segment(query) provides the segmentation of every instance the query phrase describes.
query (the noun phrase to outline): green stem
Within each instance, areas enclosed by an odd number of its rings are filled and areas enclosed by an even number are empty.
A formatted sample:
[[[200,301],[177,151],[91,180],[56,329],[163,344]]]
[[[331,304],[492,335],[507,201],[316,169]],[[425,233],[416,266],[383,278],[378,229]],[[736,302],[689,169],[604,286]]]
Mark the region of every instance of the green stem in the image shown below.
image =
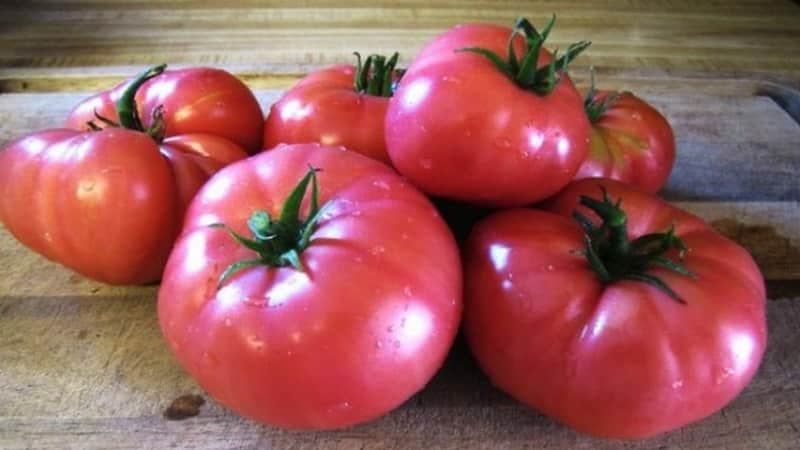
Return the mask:
[[[397,81],[405,71],[395,68],[400,55],[396,52],[387,60],[386,56],[374,54],[369,55],[363,63],[360,53],[354,52],[357,60],[355,77],[354,78],[354,89],[356,92],[374,96],[389,97],[393,95],[397,85]]]
[[[140,131],[145,131],[138,115],[135,100],[135,96],[138,89],[148,80],[162,73],[166,69],[166,64],[163,64],[149,68],[133,79],[123,92],[116,104],[116,109],[119,117],[120,125],[125,128]]]
[[[304,270],[300,257],[303,251],[310,245],[311,235],[316,228],[322,212],[326,205],[320,207],[318,203],[319,192],[316,175],[317,169],[310,166],[308,171],[288,196],[278,219],[274,220],[267,211],[261,210],[254,211],[247,223],[252,237],[240,235],[225,224],[217,223],[209,226],[223,228],[241,245],[256,253],[257,258],[249,258],[234,262],[223,271],[218,283],[219,288],[232,276],[239,271],[253,266],[283,267],[290,266],[297,270]],[[311,183],[311,195],[309,213],[306,219],[300,220],[300,208],[309,186]]]
[[[519,18],[516,23],[508,40],[506,57],[501,56],[488,49],[477,47],[458,48],[456,51],[470,52],[478,54],[487,58],[500,70],[524,89],[529,90],[539,95],[546,95],[553,91],[562,78],[567,73],[568,65],[592,43],[585,41],[581,41],[569,45],[564,55],[558,57],[558,50],[554,52],[552,59],[548,65],[538,68],[538,60],[540,52],[555,22],[556,17],[554,14],[541,33],[525,18]],[[515,53],[513,43],[517,34],[521,34],[526,39],[527,49],[520,60]]]
[[[609,93],[602,98],[598,98],[598,94],[595,85],[595,70],[593,66],[590,69],[590,88],[584,100],[584,109],[590,122],[595,124],[608,109],[612,107],[619,97],[620,93],[615,91]]]
[[[624,279],[646,283],[660,290],[679,303],[686,303],[664,281],[649,272],[652,268],[660,267],[685,276],[694,277],[694,274],[679,262],[667,258],[666,253],[674,249],[679,251],[678,257],[681,261],[686,250],[685,244],[676,236],[672,227],[665,232],[648,234],[631,241],[628,236],[627,225],[627,216],[621,207],[621,200],[614,202],[603,187],[603,196],[601,200],[586,196],[580,196],[580,204],[593,211],[601,220],[600,225],[596,225],[585,215],[577,211],[572,214],[585,231],[585,247],[583,253],[598,278],[604,283],[609,284]]]

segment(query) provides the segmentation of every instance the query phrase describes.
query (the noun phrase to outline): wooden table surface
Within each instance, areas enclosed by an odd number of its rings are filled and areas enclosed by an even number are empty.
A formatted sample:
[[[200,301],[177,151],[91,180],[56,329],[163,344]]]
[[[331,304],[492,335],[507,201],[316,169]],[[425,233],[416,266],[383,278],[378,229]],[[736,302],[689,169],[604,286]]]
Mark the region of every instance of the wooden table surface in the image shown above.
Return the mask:
[[[353,49],[363,53],[400,51],[406,63],[425,41],[451,25],[471,20],[507,24],[521,14],[540,22],[554,12],[559,16],[551,45],[563,48],[571,41],[587,38],[594,44],[576,63],[573,76],[584,87],[589,63],[597,66],[600,86],[631,89],[660,107],[675,127],[679,158],[664,195],[703,217],[750,250],[762,268],[768,287],[769,345],[761,370],[742,394],[718,414],[680,430],[640,442],[605,441],[583,436],[519,405],[489,385],[459,340],[442,370],[427,387],[399,409],[374,422],[335,432],[300,433],[283,431],[241,419],[209,399],[171,357],[159,334],[155,313],[156,287],[113,287],[89,281],[28,251],[0,227],[0,448],[449,448],[505,448],[800,449],[800,156],[800,5],[789,1],[737,1],[665,0],[512,2],[446,1],[434,5],[421,1],[272,1],[268,7],[254,0],[230,0],[226,2],[52,1],[0,2],[0,145],[18,134],[60,125],[71,106],[92,91],[109,85],[151,63],[216,65],[239,74],[254,88],[265,109],[299,75],[322,64],[350,61]],[[195,417],[173,421],[163,416],[174,399],[196,393],[206,400]]]

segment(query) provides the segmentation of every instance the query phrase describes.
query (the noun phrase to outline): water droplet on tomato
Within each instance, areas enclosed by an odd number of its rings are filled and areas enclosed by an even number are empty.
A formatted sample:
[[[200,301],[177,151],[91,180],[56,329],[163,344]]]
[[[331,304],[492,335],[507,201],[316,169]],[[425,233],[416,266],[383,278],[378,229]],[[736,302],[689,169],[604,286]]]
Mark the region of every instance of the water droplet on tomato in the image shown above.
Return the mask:
[[[527,159],[530,157],[530,153],[526,150],[521,150],[520,153],[520,157],[523,159]]]
[[[269,302],[269,297],[244,297],[243,302],[248,306],[253,307],[257,307],[257,308],[266,306]]]
[[[232,325],[232,320],[229,318],[225,318],[224,321],[224,325],[227,327],[231,327]]]
[[[381,349],[383,346],[383,342],[379,340],[375,342],[375,348],[377,349]]]
[[[375,256],[377,256],[384,253],[385,251],[385,247],[379,245],[374,247],[370,250],[370,253]]]
[[[389,325],[386,329],[387,332],[392,333],[394,331],[394,327],[393,325]]]
[[[674,389],[678,389],[682,387],[684,383],[683,380],[677,380],[672,383],[672,388]]]
[[[422,168],[428,170],[432,169],[433,165],[433,164],[432,160],[428,159],[423,159],[419,161]]]
[[[406,297],[412,297],[413,295],[413,291],[411,287],[412,286],[406,286],[403,288],[403,292]]]
[[[202,362],[207,365],[215,366],[219,364],[219,362],[218,358],[211,353],[207,351],[203,353],[202,358]]]
[[[258,335],[251,335],[248,340],[250,346],[253,350],[258,351],[262,351],[264,347],[264,343]]]
[[[401,342],[399,340],[395,340],[394,339],[393,344],[395,348],[400,348],[401,346]]]
[[[723,370],[716,376],[715,381],[717,385],[721,384],[734,373],[734,369],[729,367]]]
[[[330,413],[336,413],[344,411],[350,409],[351,406],[349,402],[345,401],[345,402],[340,403],[333,406],[328,409],[329,414]]]
[[[495,139],[495,146],[502,149],[506,149],[511,147],[511,141],[507,138],[502,137]]]
[[[357,256],[354,258],[355,262],[359,263],[363,263],[363,258],[361,256]]]
[[[405,240],[409,239],[409,235],[406,233],[402,233],[401,237],[404,241]]]
[[[364,213],[360,210],[355,210],[350,214],[353,216],[358,217],[362,215]]]
[[[552,271],[556,269],[555,268],[554,265],[550,264],[549,263],[546,267],[547,272],[548,271]]]
[[[380,189],[387,190],[391,189],[390,188],[389,184],[384,180],[376,180],[372,182],[372,185]]]

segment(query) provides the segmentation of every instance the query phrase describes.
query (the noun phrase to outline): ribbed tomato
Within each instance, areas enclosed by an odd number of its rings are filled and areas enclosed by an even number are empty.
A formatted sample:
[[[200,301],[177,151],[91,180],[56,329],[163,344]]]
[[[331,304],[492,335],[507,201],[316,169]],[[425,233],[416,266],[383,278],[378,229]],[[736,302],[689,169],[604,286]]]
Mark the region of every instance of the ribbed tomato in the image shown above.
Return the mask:
[[[258,147],[260,130],[252,142],[243,134],[211,134],[220,126],[206,127],[206,123],[218,116],[222,122],[261,123],[258,104],[232,106],[224,101],[208,109],[208,99],[227,97],[231,93],[208,88],[206,71],[184,70],[161,75],[164,67],[160,66],[147,71],[133,81],[81,104],[67,121],[73,126],[95,130],[52,129],[30,134],[9,143],[0,154],[0,220],[15,237],[35,251],[88,277],[112,284],[139,284],[158,280],[181,225],[185,209],[194,194],[210,175],[229,163],[247,156],[239,141]],[[239,81],[244,92],[233,97],[255,99]],[[146,106],[135,104],[135,97],[141,97]],[[143,85],[150,87],[144,94],[138,90]],[[228,108],[238,109],[238,119]],[[152,106],[158,101],[163,101],[163,107]],[[194,80],[187,74],[197,74],[199,79]],[[148,113],[146,121],[138,115]],[[119,101],[116,105],[109,103],[115,98]],[[99,108],[89,116],[93,106]]]
[[[765,288],[759,269],[745,250],[719,234],[700,219],[653,196],[616,181],[587,179],[572,183],[548,205],[549,212],[531,209],[505,210],[489,217],[475,227],[465,249],[465,335],[474,354],[493,383],[520,401],[580,431],[604,437],[643,438],[705,418],[727,404],[747,385],[759,366],[766,345]]]
[[[318,429],[337,428],[370,420],[390,411],[423,387],[442,364],[458,329],[461,312],[461,271],[457,248],[449,230],[429,201],[387,166],[356,153],[311,143],[279,147],[221,169],[201,190],[188,210],[185,226],[166,267],[159,294],[158,307],[159,322],[170,348],[184,367],[211,396],[238,413],[261,422],[289,428]],[[303,200],[308,185],[313,193]]]

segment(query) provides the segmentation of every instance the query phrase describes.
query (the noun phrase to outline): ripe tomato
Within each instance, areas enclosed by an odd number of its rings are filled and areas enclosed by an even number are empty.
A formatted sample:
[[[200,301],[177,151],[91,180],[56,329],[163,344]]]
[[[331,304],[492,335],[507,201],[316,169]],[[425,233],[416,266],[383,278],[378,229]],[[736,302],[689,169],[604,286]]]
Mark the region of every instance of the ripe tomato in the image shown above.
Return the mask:
[[[290,89],[272,106],[264,126],[264,146],[269,149],[283,142],[288,144],[318,142],[324,145],[341,146],[389,164],[384,135],[384,121],[389,100],[401,71],[394,69],[398,56],[396,52],[388,61],[381,55],[370,55],[363,66],[359,55],[357,67],[346,65],[333,66],[310,74]]]
[[[185,209],[194,194],[209,176],[224,165],[248,156],[238,145],[222,137],[205,133],[180,134],[161,139],[164,126],[155,124],[148,132],[115,127],[90,132],[65,129],[54,129],[33,133],[13,141],[0,154],[0,220],[13,235],[31,249],[88,277],[112,284],[139,284],[158,280],[172,245],[179,231]],[[132,100],[137,85],[159,71],[155,70],[142,75],[128,91],[128,99]]]
[[[665,184],[671,172],[675,158],[675,139],[668,121],[654,108],[643,100],[629,92],[596,91],[593,87],[585,101],[586,110],[592,125],[592,133],[589,154],[576,175],[576,179],[596,177],[616,179],[633,185],[647,192],[655,193]]]
[[[581,98],[565,71],[567,63],[589,45],[585,42],[571,45],[564,57],[556,58],[542,46],[553,22],[540,34],[525,20],[521,20],[515,30],[495,25],[475,24],[457,26],[429,42],[405,73],[387,111],[386,138],[389,155],[396,169],[428,194],[490,206],[508,206],[528,204],[555,194],[572,179],[585,158],[588,148],[590,127],[585,115]],[[505,60],[496,54],[511,55]]]
[[[426,384],[443,362],[458,328],[461,311],[461,274],[458,250],[451,234],[429,201],[388,167],[354,152],[313,144],[298,144],[279,147],[222,169],[200,191],[188,210],[183,233],[170,256],[159,293],[158,314],[163,334],[180,363],[212,397],[243,416],[286,428],[337,428],[377,418],[400,404]],[[310,178],[318,176],[319,203],[313,195],[302,203],[307,219],[300,221],[297,209]],[[325,205],[315,214],[317,203]],[[320,170],[316,176],[309,166]]]
[[[522,402],[582,432],[613,438],[642,438],[679,427],[714,413],[734,398],[755,375],[766,344],[765,289],[760,272],[746,250],[718,234],[702,220],[651,195],[615,181],[588,179],[572,183],[549,204],[550,212],[528,209],[507,210],[489,217],[474,228],[465,249],[465,335],[473,352],[493,383]],[[579,208],[586,232],[569,216]],[[608,200],[591,200],[602,197],[601,186],[608,190]],[[597,227],[598,215],[604,216],[604,227]],[[582,195],[581,205],[591,205],[595,212],[577,204]],[[685,256],[680,262],[679,251],[685,247]]]
[[[262,150],[263,114],[254,95],[242,81],[224,70],[209,68],[187,68],[176,70],[169,70],[151,78],[137,90],[135,100],[138,114],[144,127],[149,129],[156,109],[162,107],[166,128],[163,134],[168,137],[177,135],[201,133],[214,135],[231,141],[252,154]],[[119,121],[115,105],[130,84],[130,80],[86,99],[75,107],[68,117],[66,127],[78,130],[91,130],[87,123],[93,121],[100,126],[105,125],[96,119],[96,113],[115,122]]]

